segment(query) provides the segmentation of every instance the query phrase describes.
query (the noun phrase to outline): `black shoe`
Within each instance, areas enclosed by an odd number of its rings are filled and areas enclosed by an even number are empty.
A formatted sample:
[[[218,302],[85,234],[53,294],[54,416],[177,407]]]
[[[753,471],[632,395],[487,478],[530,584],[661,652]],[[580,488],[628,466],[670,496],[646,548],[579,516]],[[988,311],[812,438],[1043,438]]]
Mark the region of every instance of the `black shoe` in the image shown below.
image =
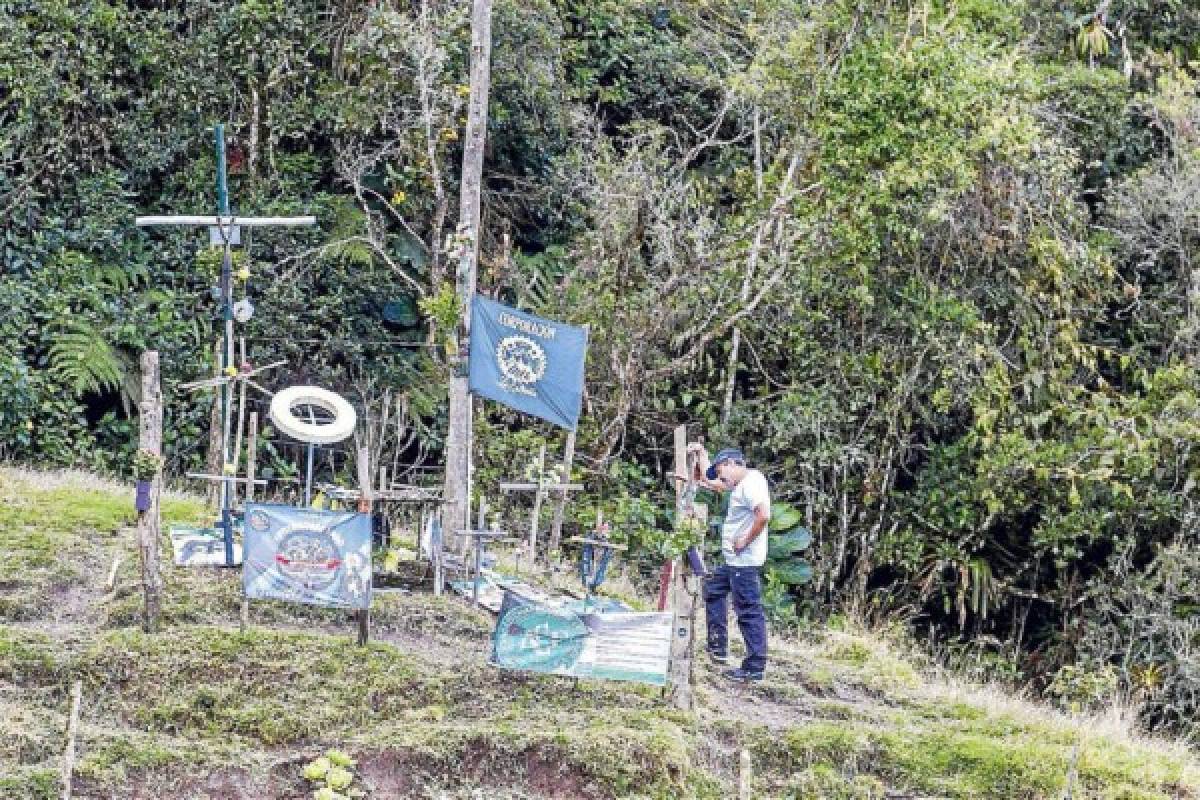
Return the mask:
[[[728,655],[724,653],[720,653],[712,650],[706,650],[708,656],[711,661],[717,664],[723,665],[727,665],[729,661]]]
[[[764,678],[764,673],[760,671],[756,672],[739,668],[728,670],[723,673],[725,677],[731,680],[747,683],[750,682],[761,682]]]

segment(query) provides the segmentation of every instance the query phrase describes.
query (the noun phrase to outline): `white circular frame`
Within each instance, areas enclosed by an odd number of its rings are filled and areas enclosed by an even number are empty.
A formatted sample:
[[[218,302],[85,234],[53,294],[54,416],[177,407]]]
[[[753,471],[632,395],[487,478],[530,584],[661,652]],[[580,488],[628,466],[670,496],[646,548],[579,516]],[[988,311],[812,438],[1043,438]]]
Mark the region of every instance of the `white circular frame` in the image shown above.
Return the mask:
[[[312,444],[332,444],[350,437],[354,432],[357,421],[356,411],[343,397],[331,391],[315,386],[293,386],[282,390],[273,396],[270,407],[269,415],[276,428],[293,439]],[[325,424],[315,424],[298,418],[291,409],[297,405],[309,405],[323,410],[333,416],[332,422]]]

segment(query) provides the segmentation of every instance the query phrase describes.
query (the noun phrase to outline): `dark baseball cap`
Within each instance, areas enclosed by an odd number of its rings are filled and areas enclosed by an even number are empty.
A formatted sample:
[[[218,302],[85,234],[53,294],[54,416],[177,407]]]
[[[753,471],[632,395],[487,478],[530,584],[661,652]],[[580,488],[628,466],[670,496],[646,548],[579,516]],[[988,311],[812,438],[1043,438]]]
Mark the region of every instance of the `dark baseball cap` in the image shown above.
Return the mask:
[[[733,460],[745,462],[745,457],[741,449],[734,447],[726,447],[717,452],[706,472],[706,476],[708,480],[717,480],[717,475],[716,468],[718,464],[728,460]]]

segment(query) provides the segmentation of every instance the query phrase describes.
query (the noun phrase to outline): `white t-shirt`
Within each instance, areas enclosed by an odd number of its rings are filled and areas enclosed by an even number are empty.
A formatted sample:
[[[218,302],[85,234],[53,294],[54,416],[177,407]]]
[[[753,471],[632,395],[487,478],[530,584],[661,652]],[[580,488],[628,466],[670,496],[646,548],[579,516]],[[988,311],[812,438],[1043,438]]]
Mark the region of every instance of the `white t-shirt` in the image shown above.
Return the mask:
[[[735,553],[734,543],[748,532],[754,524],[756,507],[764,504],[766,513],[770,514],[770,496],[766,477],[757,469],[749,469],[743,478],[732,491],[722,529],[722,551],[725,563],[731,566],[761,566],[765,562],[768,549],[768,531],[765,527],[751,544],[740,553]]]

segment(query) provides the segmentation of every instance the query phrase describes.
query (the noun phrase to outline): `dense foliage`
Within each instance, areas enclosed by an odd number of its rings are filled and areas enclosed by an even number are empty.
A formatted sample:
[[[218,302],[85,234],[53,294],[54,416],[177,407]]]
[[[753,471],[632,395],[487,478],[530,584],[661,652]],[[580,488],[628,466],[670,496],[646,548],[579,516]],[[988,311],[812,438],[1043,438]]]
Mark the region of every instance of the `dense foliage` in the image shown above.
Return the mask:
[[[592,328],[587,394],[575,465],[591,499],[576,504],[575,525],[603,515],[650,558],[671,530],[662,484],[673,426],[687,421],[713,440],[740,442],[812,530],[815,579],[801,610],[906,616],[932,631],[953,659],[1049,686],[1061,666],[1115,676],[1112,686],[1141,702],[1148,722],[1191,725],[1200,679],[1190,647],[1195,621],[1196,521],[1200,255],[1200,10],[1174,0],[966,0],[903,5],[843,0],[651,3],[592,0],[496,1],[480,288],[510,303]],[[232,198],[241,213],[316,213],[318,230],[254,233],[240,255],[258,313],[245,330],[252,363],[287,359],[270,384],[312,380],[350,394],[377,424],[385,407],[400,424],[384,448],[394,463],[438,463],[445,424],[445,328],[455,314],[450,281],[469,36],[466,3],[193,2],[105,4],[0,1],[0,253],[0,456],[127,472],[135,450],[136,354],[151,346],[162,352],[168,403],[168,468],[176,474],[203,461],[211,396],[177,388],[212,369],[214,257],[197,232],[136,232],[135,213],[202,212],[214,207],[211,123],[225,120],[232,136]],[[561,453],[562,435],[491,405],[477,410],[478,486],[487,492],[546,444]],[[295,467],[283,443],[267,442],[276,471]]]

